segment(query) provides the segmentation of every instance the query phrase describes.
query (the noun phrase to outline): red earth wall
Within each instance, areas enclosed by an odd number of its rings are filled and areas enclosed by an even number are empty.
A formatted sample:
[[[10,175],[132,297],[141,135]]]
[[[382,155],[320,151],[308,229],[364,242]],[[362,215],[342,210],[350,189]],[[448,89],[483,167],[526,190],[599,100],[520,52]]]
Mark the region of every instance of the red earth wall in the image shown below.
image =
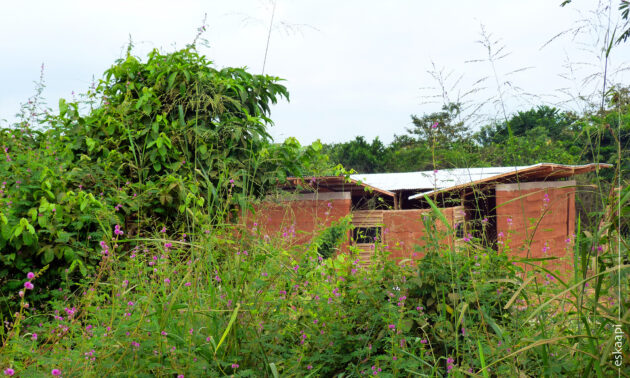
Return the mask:
[[[321,193],[315,194],[298,195],[291,200],[267,201],[255,206],[256,214],[248,219],[247,228],[255,228],[264,237],[281,237],[291,244],[307,244],[322,229],[328,226],[333,222],[351,213],[351,201],[350,196],[343,193]],[[372,223],[382,227],[383,245],[391,253],[390,258],[397,260],[407,259],[414,260],[420,259],[424,254],[421,248],[427,243],[425,227],[421,216],[430,214],[433,210],[427,209],[415,209],[413,210],[386,210],[360,211],[352,213],[358,218],[358,213],[369,213],[371,217],[375,216],[378,221]],[[447,228],[441,221],[436,221],[436,228],[439,245],[452,245],[452,236],[445,236]],[[457,211],[462,212],[462,207],[441,209],[448,221],[452,226]],[[359,246],[365,252],[360,254],[363,261],[369,259],[373,253],[373,245],[364,244]],[[341,249],[347,251],[348,241]],[[415,245],[420,245],[420,250],[416,250]]]
[[[262,235],[272,237],[281,237],[293,244],[301,244],[308,243],[318,231],[328,226],[333,222],[349,214],[351,209],[351,202],[350,193],[319,193],[318,195],[314,194],[295,195],[295,199],[276,201],[266,201],[255,207],[256,214],[247,221],[248,227],[256,227]]]
[[[390,257],[397,260],[406,259],[416,260],[422,258],[425,254],[422,247],[428,243],[426,229],[421,217],[431,214],[432,210],[428,209],[415,209],[413,210],[395,210],[383,211],[383,239],[385,246],[391,253]],[[447,227],[440,221],[436,221],[436,239],[439,244],[443,246],[450,246],[453,240],[452,235],[447,235]],[[447,208],[440,209],[445,216],[449,224],[452,226],[456,211],[462,211],[461,207]],[[419,246],[418,250],[415,246]]]
[[[565,271],[572,268],[572,254],[567,251],[573,240],[575,224],[575,181],[558,181],[556,182],[530,182],[518,184],[501,184],[496,186],[497,224],[497,230],[500,248],[509,248],[509,253],[524,258],[556,257],[559,259],[548,263],[547,268]]]

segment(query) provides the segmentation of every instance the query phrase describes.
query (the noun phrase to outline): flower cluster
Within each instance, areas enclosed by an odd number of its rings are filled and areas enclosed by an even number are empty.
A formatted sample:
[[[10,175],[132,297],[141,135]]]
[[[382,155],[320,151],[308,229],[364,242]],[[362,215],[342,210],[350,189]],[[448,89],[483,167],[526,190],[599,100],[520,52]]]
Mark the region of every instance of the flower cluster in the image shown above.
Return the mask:
[[[118,225],[115,225],[114,235],[115,234],[117,236],[121,236],[125,233],[120,229],[120,225],[116,224]]]

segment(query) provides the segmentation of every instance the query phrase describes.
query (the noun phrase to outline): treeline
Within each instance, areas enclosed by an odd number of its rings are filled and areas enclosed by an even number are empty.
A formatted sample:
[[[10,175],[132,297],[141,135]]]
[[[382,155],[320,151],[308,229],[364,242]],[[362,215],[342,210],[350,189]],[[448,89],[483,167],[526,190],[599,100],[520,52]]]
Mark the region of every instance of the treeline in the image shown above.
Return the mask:
[[[358,135],[353,141],[324,145],[324,152],[329,156],[332,163],[338,163],[362,173],[401,172],[469,167],[528,165],[539,163],[581,164],[595,162],[618,164],[618,150],[621,150],[621,173],[630,171],[630,100],[628,87],[611,92],[607,108],[587,114],[579,115],[544,105],[516,113],[506,121],[489,124],[474,132],[460,117],[461,104],[449,104],[444,106],[441,111],[420,116],[411,115],[412,125],[404,135],[395,135],[393,141],[387,146],[377,137],[371,142]]]

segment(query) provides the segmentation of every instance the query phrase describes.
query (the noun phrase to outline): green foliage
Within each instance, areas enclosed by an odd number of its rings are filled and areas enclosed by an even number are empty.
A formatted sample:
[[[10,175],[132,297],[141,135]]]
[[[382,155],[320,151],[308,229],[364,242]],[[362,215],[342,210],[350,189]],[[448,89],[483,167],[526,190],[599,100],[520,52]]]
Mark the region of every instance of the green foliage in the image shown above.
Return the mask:
[[[46,265],[50,266],[44,278],[51,288],[59,284],[61,272],[67,269],[76,276],[90,274],[101,260],[100,242],[110,242],[112,228],[117,224],[127,230],[127,237],[140,237],[168,224],[172,233],[193,234],[194,224],[208,225],[235,219],[238,209],[248,209],[250,196],[260,196],[290,176],[316,174],[330,169],[319,141],[303,148],[293,137],[280,144],[273,144],[266,128],[273,124],[269,116],[270,106],[289,94],[276,77],[249,74],[245,69],[234,68],[214,69],[208,60],[190,48],[166,54],[152,50],[145,63],[129,54],[106,71],[103,79],[89,91],[84,102],[59,101],[59,113],[53,115],[48,110],[37,108],[42,101],[36,96],[23,109],[23,121],[13,129],[0,129],[0,143],[3,147],[3,158],[0,162],[0,175],[4,181],[0,190],[0,285],[3,316],[15,311],[14,290],[24,283],[16,278]],[[133,248],[133,241],[125,249]]]
[[[442,106],[442,111],[423,115],[419,117],[415,115],[411,115],[413,127],[407,130],[410,134],[416,135],[420,141],[428,141],[446,148],[452,143],[466,141],[470,136],[470,132],[460,118],[461,104],[450,103]]]
[[[22,286],[23,282],[18,278],[37,267],[50,266],[43,277],[53,288],[57,283],[61,272],[67,269],[85,276],[100,259],[95,250],[96,245],[110,229],[109,223],[116,223],[113,209],[107,209],[99,198],[82,190],[73,179],[72,155],[65,136],[60,136],[53,130],[40,132],[24,129],[0,130],[0,144],[3,148],[4,155],[0,163],[0,177],[4,178],[0,188],[0,264],[0,287],[5,294],[0,296],[3,312],[13,307],[9,303],[12,297],[5,295]]]
[[[71,151],[77,156],[86,156],[76,164],[93,177],[90,188],[100,192],[114,193],[122,183],[130,183],[136,192],[141,194],[141,201],[128,201],[122,204],[123,208],[165,221],[185,222],[187,215],[181,212],[181,206],[191,197],[211,216],[220,216],[217,204],[226,200],[230,194],[235,203],[242,202],[242,193],[260,194],[285,175],[274,172],[280,165],[258,169],[263,164],[272,165],[261,152],[270,146],[270,137],[265,128],[271,124],[269,116],[270,106],[282,97],[289,97],[286,89],[276,77],[253,75],[242,69],[235,68],[215,69],[208,60],[190,48],[167,54],[152,50],[145,63],[130,55],[107,70],[103,79],[89,95],[97,103],[85,118],[66,109],[73,108],[61,100],[60,114],[56,121],[74,141]]]
[[[351,227],[348,217],[333,223],[304,247],[293,240],[270,238],[238,225],[237,209],[246,210],[253,199],[291,175],[348,174],[342,165],[331,168],[320,142],[304,147],[291,138],[281,144],[272,144],[265,128],[270,125],[269,106],[288,94],[275,77],[251,75],[241,69],[215,69],[191,48],[168,54],[153,51],[145,64],[130,55],[112,67],[83,103],[59,102],[60,113],[54,116],[27,106],[24,120],[14,129],[0,129],[0,176],[9,178],[0,187],[0,282],[3,326],[0,330],[0,370],[14,369],[19,376],[43,376],[58,368],[64,376],[128,375],[135,376],[433,376],[606,376],[616,371],[610,357],[613,346],[612,330],[619,318],[628,319],[630,276],[626,231],[630,196],[627,185],[601,199],[604,208],[588,231],[579,226],[565,250],[574,256],[574,269],[567,277],[547,269],[546,259],[512,259],[509,244],[497,253],[470,236],[452,246],[438,241],[452,235],[437,233],[435,218],[424,219],[428,236],[416,266],[390,259],[388,246],[375,242],[371,264],[359,261],[364,252],[352,247],[339,251]],[[605,123],[627,125],[627,103],[620,94],[609,110],[547,132],[543,119],[559,117],[554,111],[529,112],[510,121],[514,125],[505,150],[497,151],[524,159],[546,153],[539,146],[568,147],[560,142],[567,130],[598,141],[586,149],[594,157],[614,158],[610,145],[627,146],[626,126],[616,140]],[[370,145],[361,138],[339,150],[345,155],[367,158],[379,151],[386,157],[401,157],[392,167],[458,164],[462,161],[489,162],[488,149],[457,136],[456,108],[449,108],[443,117],[444,131],[432,131],[423,138],[400,136],[387,148],[377,140]],[[413,162],[414,155],[428,157],[428,161]],[[522,266],[535,270],[525,279]],[[624,320],[619,329],[628,335],[628,324]],[[489,137],[503,138],[500,130]]]
[[[233,228],[221,226],[201,235],[193,245],[193,255],[181,241],[168,239],[164,233],[143,241],[127,256],[114,252],[103,259],[94,278],[81,281],[79,290],[71,290],[66,273],[62,291],[52,292],[51,312],[25,306],[34,298],[29,290],[20,303],[21,310],[2,339],[0,368],[13,367],[20,375],[39,375],[58,368],[66,375],[111,375],[122,370],[131,375],[240,376],[261,376],[346,375],[394,375],[463,376],[467,373],[510,376],[583,375],[589,371],[587,365],[606,353],[590,347],[592,337],[608,349],[610,314],[590,313],[589,317],[603,323],[592,329],[588,338],[574,323],[580,316],[573,311],[558,313],[560,306],[576,306],[580,299],[585,306],[598,306],[591,294],[570,291],[561,304],[548,299],[565,293],[569,284],[553,273],[547,273],[545,284],[519,278],[520,269],[508,255],[480,247],[474,240],[455,250],[427,247],[418,250],[426,255],[415,267],[396,264],[377,243],[372,265],[361,265],[355,249],[323,259],[320,253],[321,244],[313,243],[310,248],[263,237],[255,229],[236,238]],[[614,289],[615,275],[600,275],[590,282],[605,294]],[[317,240],[327,239],[343,222],[321,232]],[[609,362],[598,363],[602,372],[613,371]],[[39,272],[32,281],[36,287],[43,285]],[[570,353],[575,348],[588,353]],[[563,331],[566,337],[553,337]]]
[[[375,173],[387,171],[387,165],[390,160],[386,149],[382,142],[376,137],[370,145],[363,136],[357,136],[353,141],[335,144],[326,146],[325,150],[332,161],[340,163],[347,167],[351,167],[359,172],[366,173]]]
[[[352,227],[350,218],[348,216],[337,221],[333,221],[329,227],[323,230],[319,236],[311,243],[316,252],[325,259],[327,259],[339,252],[339,248],[348,238],[349,233]]]
[[[630,109],[628,105],[628,89],[614,87],[610,92],[609,109],[581,117],[546,106],[541,106],[517,113],[506,122],[487,125],[473,134],[458,118],[459,105],[452,104],[444,108],[442,112],[427,114],[420,117],[413,116],[414,128],[408,130],[410,134],[395,137],[389,145],[385,146],[377,138],[370,145],[360,135],[353,141],[325,146],[325,150],[333,163],[339,163],[363,173],[384,172],[401,172],[468,167],[529,165],[538,163],[581,164],[596,162],[617,164],[617,157],[621,157],[622,172],[630,172]],[[612,178],[612,174],[605,177]]]

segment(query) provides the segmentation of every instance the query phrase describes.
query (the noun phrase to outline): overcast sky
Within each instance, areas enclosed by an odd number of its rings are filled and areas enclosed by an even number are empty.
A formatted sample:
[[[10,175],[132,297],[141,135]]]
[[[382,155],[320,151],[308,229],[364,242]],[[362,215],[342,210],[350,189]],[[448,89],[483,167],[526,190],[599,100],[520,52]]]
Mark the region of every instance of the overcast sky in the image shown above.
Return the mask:
[[[471,112],[478,104],[488,103],[475,114],[487,117],[502,117],[503,109],[495,100],[501,95],[507,114],[541,104],[557,104],[580,112],[585,103],[571,100],[579,95],[588,95],[601,86],[601,74],[585,85],[582,79],[603,72],[597,41],[608,18],[597,19],[591,11],[597,8],[598,0],[574,0],[570,7],[560,8],[561,0],[462,0],[455,1],[277,0],[266,65],[265,73],[284,78],[292,100],[278,104],[271,110],[275,125],[270,131],[277,142],[294,135],[303,145],[318,139],[325,143],[346,141],[362,134],[369,139],[378,136],[386,143],[410,126],[410,116],[439,110],[443,102],[441,87],[430,72],[435,68],[444,75],[448,101],[455,101],[472,88],[477,91],[465,97]],[[210,45],[200,50],[218,66],[247,66],[252,73],[261,73],[273,4],[272,0],[195,1],[125,0],[92,1],[80,0],[5,1],[0,2],[0,118],[11,122],[21,103],[32,95],[43,62],[46,87],[44,95],[49,105],[55,107],[60,97],[72,98],[71,92],[85,93],[93,77],[98,78],[124,51],[130,34],[136,46],[135,55],[142,57],[153,47],[169,51],[190,44],[206,13],[208,30],[204,36]],[[630,58],[630,42],[614,48],[610,58],[610,81],[628,84],[628,76],[617,72]],[[482,42],[482,25],[495,53],[501,46],[508,55],[495,62],[496,75],[488,60],[488,49]],[[542,48],[555,34],[582,25],[581,33],[564,35]],[[612,26],[616,20],[618,1],[614,0]],[[426,103],[434,95],[436,103]]]

